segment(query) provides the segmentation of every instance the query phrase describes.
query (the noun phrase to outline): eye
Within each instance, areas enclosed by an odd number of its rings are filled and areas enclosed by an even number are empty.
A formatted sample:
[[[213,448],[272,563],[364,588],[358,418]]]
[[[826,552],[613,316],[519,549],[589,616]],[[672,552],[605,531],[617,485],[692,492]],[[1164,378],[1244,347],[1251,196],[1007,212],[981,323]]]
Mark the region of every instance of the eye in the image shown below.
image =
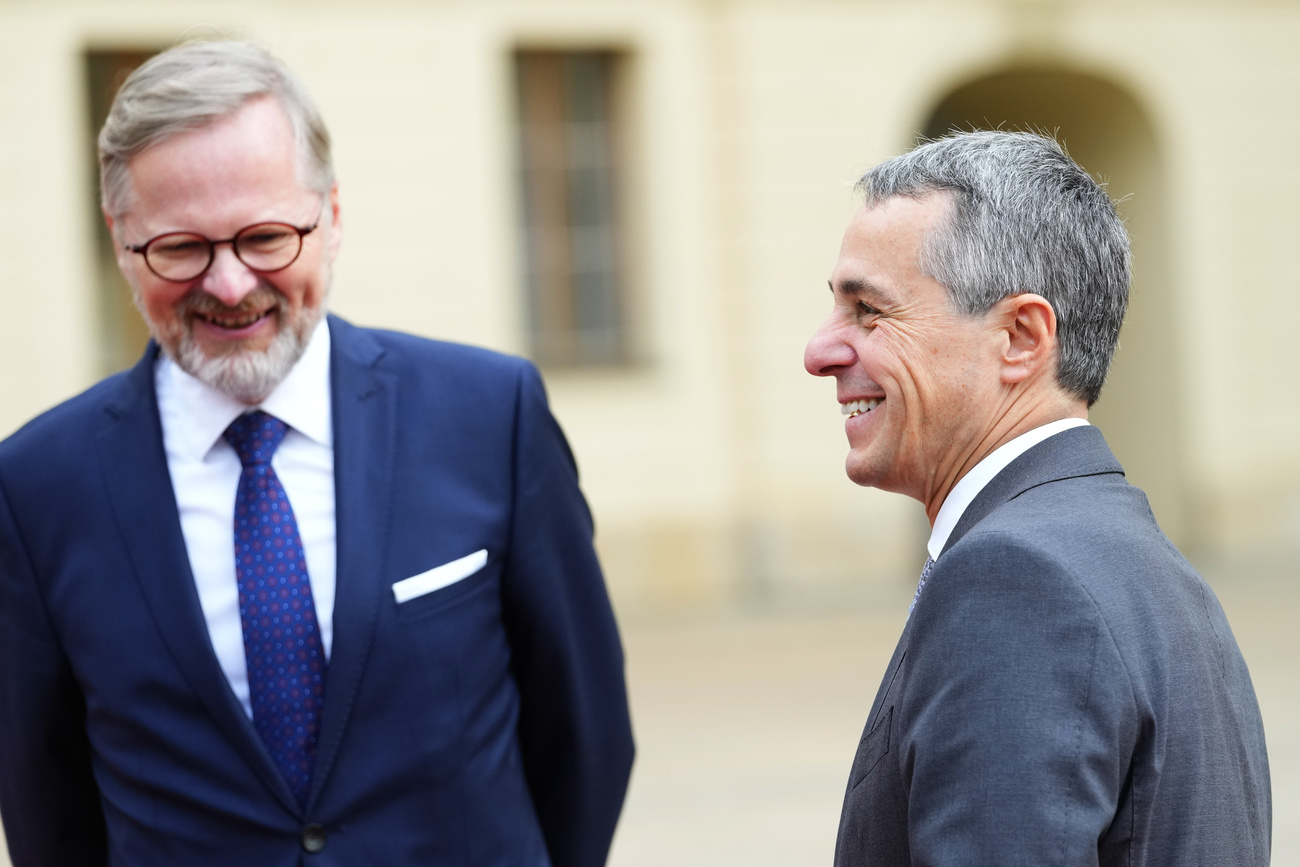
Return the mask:
[[[184,233],[174,233],[156,238],[148,246],[150,254],[156,257],[181,258],[200,254],[205,252],[206,239],[200,236]]]
[[[237,239],[241,252],[271,252],[283,247],[296,239],[296,234],[290,226],[273,223],[250,226],[240,232]]]
[[[857,321],[863,325],[872,325],[881,314],[879,310],[866,303],[861,301],[857,301],[854,306],[855,314]]]

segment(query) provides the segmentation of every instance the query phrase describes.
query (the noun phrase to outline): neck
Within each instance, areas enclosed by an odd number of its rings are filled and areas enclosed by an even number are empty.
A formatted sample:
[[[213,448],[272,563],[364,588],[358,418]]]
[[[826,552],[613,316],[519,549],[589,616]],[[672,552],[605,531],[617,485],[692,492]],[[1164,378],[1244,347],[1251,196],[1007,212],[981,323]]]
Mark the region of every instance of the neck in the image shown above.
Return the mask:
[[[1003,445],[1020,436],[1046,424],[1068,418],[1088,419],[1086,401],[1060,394],[1057,399],[1040,402],[1028,407],[1012,407],[1010,411],[1002,414],[983,436],[977,437],[974,446],[936,486],[930,496],[923,500],[929,522],[932,527],[943,504],[955,485],[983,460]]]

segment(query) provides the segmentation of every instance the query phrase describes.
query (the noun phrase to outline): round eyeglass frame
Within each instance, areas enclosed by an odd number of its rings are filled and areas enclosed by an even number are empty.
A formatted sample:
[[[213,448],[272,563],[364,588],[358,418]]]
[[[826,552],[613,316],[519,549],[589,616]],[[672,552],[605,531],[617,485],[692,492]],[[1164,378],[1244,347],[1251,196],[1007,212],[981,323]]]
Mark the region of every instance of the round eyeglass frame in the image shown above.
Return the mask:
[[[124,245],[124,249],[143,256],[146,265],[153,274],[165,281],[177,283],[187,283],[198,279],[205,274],[215,260],[216,246],[222,244],[231,244],[233,254],[246,266],[259,273],[276,273],[291,266],[301,254],[304,237],[314,231],[321,224],[318,220],[309,227],[301,227],[277,221],[266,221],[243,227],[229,239],[213,240],[199,233],[181,231],[164,233],[154,237],[139,245]],[[207,261],[199,271],[189,277],[169,277],[159,272],[149,258],[149,250],[156,242],[178,236],[185,236],[200,239],[207,244]],[[276,227],[289,229],[297,234],[298,246],[293,255],[285,264],[272,268],[258,268],[244,259],[239,250],[239,240],[251,231],[266,227]]]

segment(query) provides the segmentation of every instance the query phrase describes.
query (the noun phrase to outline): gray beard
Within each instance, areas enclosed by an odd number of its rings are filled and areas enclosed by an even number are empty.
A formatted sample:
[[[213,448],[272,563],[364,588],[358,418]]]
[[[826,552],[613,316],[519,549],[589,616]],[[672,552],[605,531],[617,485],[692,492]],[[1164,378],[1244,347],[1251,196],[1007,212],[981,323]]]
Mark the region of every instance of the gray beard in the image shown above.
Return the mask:
[[[154,337],[168,357],[184,371],[209,386],[247,405],[257,404],[271,393],[285,378],[303,355],[312,334],[326,311],[324,301],[314,308],[300,310],[297,315],[290,318],[284,312],[287,306],[282,297],[275,315],[278,319],[277,333],[265,351],[244,351],[213,357],[206,356],[184,323],[188,312],[185,304],[177,313],[177,319],[163,328],[148,317],[137,293],[136,303]]]
[[[173,351],[168,350],[168,355],[183,370],[209,386],[230,396],[247,405],[259,403],[284,380],[303,354],[323,311],[323,309],[304,310],[298,321],[287,327],[282,326],[265,351],[244,351],[216,357],[207,357],[187,330]]]

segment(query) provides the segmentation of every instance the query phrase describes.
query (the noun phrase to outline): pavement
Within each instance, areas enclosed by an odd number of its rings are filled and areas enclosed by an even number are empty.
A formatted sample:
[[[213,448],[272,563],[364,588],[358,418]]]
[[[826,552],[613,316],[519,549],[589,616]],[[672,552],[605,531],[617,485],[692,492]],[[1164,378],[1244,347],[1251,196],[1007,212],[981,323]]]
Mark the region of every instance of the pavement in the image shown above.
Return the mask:
[[[638,758],[609,864],[615,867],[827,867],[831,864],[840,808],[850,766],[867,713],[904,622],[910,591],[900,587],[897,595],[847,609],[796,613],[769,611],[702,618],[693,622],[627,622],[624,631]],[[1300,570],[1300,562],[1199,566],[1220,597],[1251,671],[1266,727],[1274,800],[1273,867],[1300,867]]]
[[[763,607],[684,618],[625,618],[623,629],[638,755],[629,794],[611,854],[609,867],[826,867],[831,863],[839,811],[849,767],[872,698],[904,621],[910,590],[902,586],[869,602],[799,611]],[[1274,797],[1273,867],[1300,867],[1300,682],[1295,669],[1300,656],[1300,562],[1263,564],[1199,565],[1219,594],[1251,670],[1266,724]],[[0,865],[9,866],[0,849]]]

